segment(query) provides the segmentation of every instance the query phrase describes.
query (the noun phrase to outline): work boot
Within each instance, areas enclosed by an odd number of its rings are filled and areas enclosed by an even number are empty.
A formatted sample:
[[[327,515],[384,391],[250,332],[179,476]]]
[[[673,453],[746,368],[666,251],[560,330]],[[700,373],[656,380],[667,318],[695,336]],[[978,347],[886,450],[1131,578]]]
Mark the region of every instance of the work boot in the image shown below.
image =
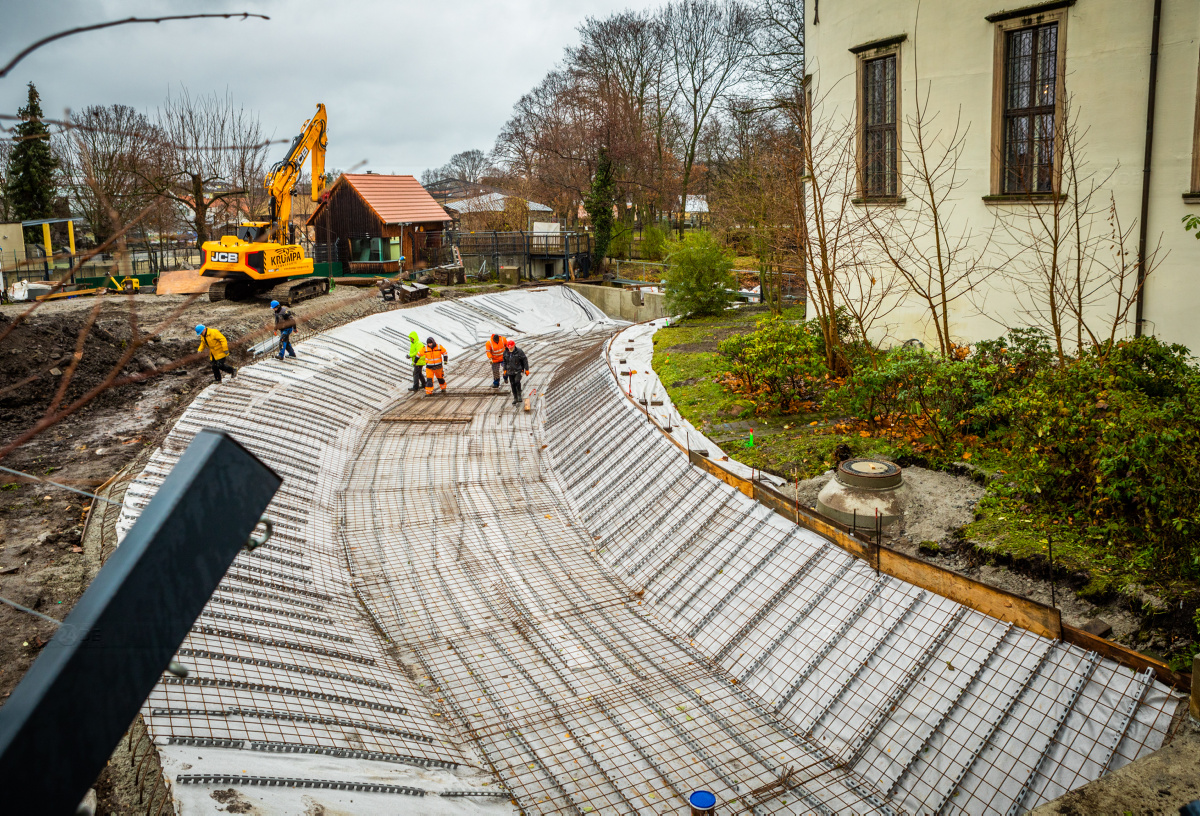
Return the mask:
[[[236,378],[237,374],[237,369],[235,368],[231,371],[230,375],[231,379]]]
[[[520,402],[519,398],[514,398],[512,405],[517,406]]]
[[[492,388],[499,388],[500,382],[499,380],[493,380]]]

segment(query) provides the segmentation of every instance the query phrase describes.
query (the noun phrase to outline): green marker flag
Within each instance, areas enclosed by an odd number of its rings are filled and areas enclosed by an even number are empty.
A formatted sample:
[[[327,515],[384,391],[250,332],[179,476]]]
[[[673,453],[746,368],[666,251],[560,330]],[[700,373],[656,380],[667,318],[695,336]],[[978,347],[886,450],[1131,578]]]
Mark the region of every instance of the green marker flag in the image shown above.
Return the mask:
[[[745,444],[745,448],[754,448],[754,442],[753,429],[750,429],[750,433],[749,440]]]

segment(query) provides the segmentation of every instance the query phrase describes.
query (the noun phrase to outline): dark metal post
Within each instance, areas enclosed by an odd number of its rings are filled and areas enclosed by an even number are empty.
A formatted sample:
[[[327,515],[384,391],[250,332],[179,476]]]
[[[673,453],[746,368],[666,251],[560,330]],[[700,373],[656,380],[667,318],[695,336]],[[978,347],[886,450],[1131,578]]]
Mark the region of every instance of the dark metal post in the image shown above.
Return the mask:
[[[0,710],[0,788],[4,791],[7,813],[73,813],[172,658],[281,483],[281,478],[225,433],[205,429],[197,435],[130,532],[108,561]]]
[[[1054,569],[1053,544],[1052,539],[1052,533],[1048,533],[1048,550],[1050,570],[1050,574],[1052,598],[1052,606],[1057,608],[1056,597],[1056,581]]]

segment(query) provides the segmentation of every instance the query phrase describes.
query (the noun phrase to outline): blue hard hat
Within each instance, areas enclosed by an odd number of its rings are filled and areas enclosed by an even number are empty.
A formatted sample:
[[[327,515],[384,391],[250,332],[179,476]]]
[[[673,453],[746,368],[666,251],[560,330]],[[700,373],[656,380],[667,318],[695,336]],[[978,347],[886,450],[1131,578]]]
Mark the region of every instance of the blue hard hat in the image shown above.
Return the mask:
[[[273,299],[270,303],[270,307],[273,309],[278,308],[280,305],[279,301]]]
[[[203,324],[199,324],[195,326],[195,331],[197,335],[201,335],[205,332],[206,328]]]

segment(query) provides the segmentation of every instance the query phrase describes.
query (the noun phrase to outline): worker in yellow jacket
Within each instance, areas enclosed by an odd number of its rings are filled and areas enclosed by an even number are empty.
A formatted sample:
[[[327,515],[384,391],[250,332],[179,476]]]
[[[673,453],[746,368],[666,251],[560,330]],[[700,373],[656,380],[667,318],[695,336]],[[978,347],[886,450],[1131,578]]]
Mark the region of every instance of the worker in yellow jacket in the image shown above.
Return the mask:
[[[421,354],[425,367],[425,391],[428,396],[433,394],[433,385],[435,378],[440,385],[441,394],[446,394],[446,383],[444,375],[443,361],[449,361],[447,351],[443,346],[439,345],[433,337],[429,337]]]
[[[227,359],[229,353],[228,342],[224,335],[217,329],[198,324],[195,328],[196,333],[200,338],[200,344],[197,351],[201,352],[207,350],[215,379],[219,384],[222,380],[222,372],[230,373],[231,377],[236,377],[237,370],[230,366]]]

